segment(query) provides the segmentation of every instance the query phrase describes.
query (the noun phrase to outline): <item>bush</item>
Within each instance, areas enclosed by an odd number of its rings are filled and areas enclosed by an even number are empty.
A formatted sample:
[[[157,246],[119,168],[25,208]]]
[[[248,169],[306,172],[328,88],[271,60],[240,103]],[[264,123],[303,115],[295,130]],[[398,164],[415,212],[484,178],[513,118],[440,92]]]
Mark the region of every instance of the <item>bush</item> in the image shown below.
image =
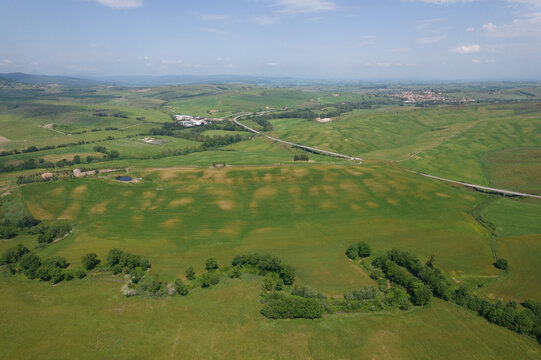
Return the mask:
[[[96,253],[88,253],[82,257],[82,261],[81,262],[85,269],[87,270],[91,270],[95,268],[100,262]]]
[[[194,280],[196,278],[194,269],[192,268],[194,267],[188,267],[185,272],[186,278],[189,280]]]
[[[320,301],[314,298],[308,298],[308,299],[295,296],[275,295],[271,295],[261,310],[261,314],[266,317],[272,319],[290,319],[299,318],[312,319],[321,318],[324,309]]]
[[[210,258],[206,260],[205,265],[206,270],[215,270],[219,268],[216,258]]]
[[[77,269],[76,269],[74,273],[75,275],[75,277],[79,278],[77,279],[81,279],[85,277],[86,277],[87,274],[86,273],[83,269],[79,268]]]
[[[185,284],[183,283],[181,279],[176,279],[174,283],[174,288],[179,295],[184,296],[188,295],[189,291]]]
[[[506,259],[502,258],[498,258],[494,264],[495,267],[499,269],[504,271],[508,271],[509,267],[508,261]]]
[[[19,264],[20,271],[30,279],[33,279],[37,277],[37,272],[41,265],[41,259],[33,253],[27,253],[21,257]]]
[[[9,264],[13,264],[17,262],[24,255],[28,253],[29,253],[29,251],[25,246],[21,244],[17,244],[15,247],[9,248],[4,252],[0,258],[0,265]]]

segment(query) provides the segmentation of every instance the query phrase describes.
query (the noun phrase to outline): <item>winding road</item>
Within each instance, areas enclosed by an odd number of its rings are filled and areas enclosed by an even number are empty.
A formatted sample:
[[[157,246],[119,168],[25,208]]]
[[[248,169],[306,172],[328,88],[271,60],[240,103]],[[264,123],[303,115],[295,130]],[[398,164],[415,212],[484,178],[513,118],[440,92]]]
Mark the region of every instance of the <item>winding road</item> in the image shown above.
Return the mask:
[[[252,113],[243,113],[233,118],[233,122],[237,125],[251,132],[256,134],[261,135],[271,140],[289,145],[295,147],[303,149],[315,153],[319,153],[345,159],[356,161],[362,161],[362,159],[360,158],[324,150],[311,147],[282,140],[265,134],[247,126],[239,122],[238,119],[245,116],[252,115]]]
[[[233,122],[237,125],[251,132],[265,137],[271,140],[316,153],[320,153],[350,160],[357,161],[362,161],[362,159],[348,155],[333,152],[315,148],[282,140],[268,135],[242,124],[238,120],[241,118],[249,115],[253,115],[253,113],[243,113],[233,117]],[[502,195],[517,196],[541,199],[541,195],[528,194],[509,190],[493,188],[454,180],[431,175],[408,169],[404,168],[403,169],[412,173],[437,180],[477,189],[502,194]]]

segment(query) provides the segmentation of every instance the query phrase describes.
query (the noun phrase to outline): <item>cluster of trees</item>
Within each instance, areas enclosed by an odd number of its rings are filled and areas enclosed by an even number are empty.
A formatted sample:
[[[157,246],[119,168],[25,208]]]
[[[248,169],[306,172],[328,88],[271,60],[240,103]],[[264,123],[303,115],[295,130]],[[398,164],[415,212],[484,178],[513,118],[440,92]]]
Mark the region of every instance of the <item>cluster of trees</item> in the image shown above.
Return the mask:
[[[44,178],[39,174],[33,174],[31,175],[23,175],[17,176],[16,181],[17,185],[26,184],[40,182],[46,182],[58,180],[58,176],[54,175],[52,177],[48,177]]]
[[[295,118],[311,120],[315,120],[318,115],[311,110],[306,108],[304,109],[298,109],[279,112],[268,113],[258,116],[257,119],[269,120],[272,119],[282,119]],[[253,118],[254,121],[257,118]]]
[[[432,292],[429,286],[425,285],[423,282],[413,275],[405,268],[392,261],[388,256],[380,256],[373,260],[373,265],[379,268],[383,271],[385,277],[394,283],[404,287],[411,297],[413,304],[421,306],[428,304],[432,296]]]
[[[541,344],[541,304],[531,301],[526,301],[522,304],[525,309],[519,310],[517,302],[509,302],[506,304],[500,301],[492,303],[473,294],[470,291],[466,286],[461,286],[455,290],[453,299],[456,303],[469,309],[477,313],[493,323],[507,328],[513,331],[523,334],[528,334],[535,337]]]
[[[57,148],[62,148],[86,144],[89,143],[82,140],[78,142],[73,142],[64,144],[54,145],[47,145],[42,147],[32,146],[29,147],[21,150],[16,150],[16,149],[8,151],[4,151],[0,152],[0,157],[2,156],[6,156],[15,155],[23,153],[28,153],[40,151],[51,150]]]
[[[7,249],[0,258],[0,265],[6,265],[11,274],[21,273],[30,279],[38,279],[42,281],[50,281],[55,284],[64,280],[71,280],[75,277],[81,278],[87,275],[83,269],[76,269],[72,271],[65,270],[69,265],[65,258],[57,256],[49,258],[42,259],[27,248],[23,244],[19,244],[14,247]]]
[[[508,271],[509,269],[509,265],[507,260],[503,258],[499,258],[495,261],[494,266],[497,268],[504,271]]]
[[[256,253],[255,254],[245,255],[236,255],[232,261],[232,267],[241,268],[248,270],[252,270],[264,276],[270,273],[275,273],[280,277],[285,285],[292,285],[295,279],[295,270],[292,266],[284,264],[277,256],[272,254],[260,255]]]
[[[294,155],[294,161],[309,161],[309,158],[307,154],[298,154]]]
[[[335,117],[340,115],[344,113],[350,112],[356,109],[371,109],[372,105],[368,102],[343,102],[345,103],[340,103],[331,105],[335,108],[335,109],[328,111],[325,114],[326,117]]]
[[[293,319],[297,318],[312,319],[321,318],[324,310],[323,306],[319,300],[315,298],[307,298],[291,295],[293,296],[286,295],[282,293],[272,293],[264,298],[265,302],[261,310],[261,314],[266,317],[272,319]]]
[[[56,239],[61,237],[65,235],[72,230],[72,226],[69,224],[64,224],[46,225],[44,224],[36,229],[38,236],[36,241],[40,244],[48,244],[52,242]]]
[[[103,146],[97,145],[98,146],[94,146],[93,150],[96,152],[99,152],[105,154],[107,159],[116,159],[120,157],[120,155],[118,151],[114,150],[107,150],[107,148]]]
[[[354,260],[367,257],[371,255],[371,250],[370,246],[366,242],[360,241],[360,242],[350,245],[346,251],[346,255],[349,259]]]
[[[108,113],[100,111],[96,111],[98,112],[95,112],[91,115],[98,117],[111,117],[128,119],[129,118],[127,114],[122,112]]]
[[[106,266],[110,268],[115,274],[122,273],[128,273],[138,267],[145,271],[151,267],[150,261],[146,258],[123,251],[117,248],[112,248],[108,253],[106,260]]]
[[[5,239],[9,239],[14,237],[18,235],[21,231],[30,230],[37,226],[41,222],[29,215],[24,215],[23,217],[14,222],[8,219],[4,219],[0,225],[0,238]]]

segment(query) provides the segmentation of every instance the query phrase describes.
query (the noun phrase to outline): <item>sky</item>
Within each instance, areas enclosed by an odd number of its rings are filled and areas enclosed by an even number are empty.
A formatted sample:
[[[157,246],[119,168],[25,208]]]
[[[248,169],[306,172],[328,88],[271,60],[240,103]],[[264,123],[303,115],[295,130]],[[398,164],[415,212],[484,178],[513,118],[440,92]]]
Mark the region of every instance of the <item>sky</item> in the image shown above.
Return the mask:
[[[53,75],[94,76],[187,74],[192,75],[245,75],[331,79],[370,80],[541,80],[541,0],[115,0],[0,0],[0,73],[19,72]]]

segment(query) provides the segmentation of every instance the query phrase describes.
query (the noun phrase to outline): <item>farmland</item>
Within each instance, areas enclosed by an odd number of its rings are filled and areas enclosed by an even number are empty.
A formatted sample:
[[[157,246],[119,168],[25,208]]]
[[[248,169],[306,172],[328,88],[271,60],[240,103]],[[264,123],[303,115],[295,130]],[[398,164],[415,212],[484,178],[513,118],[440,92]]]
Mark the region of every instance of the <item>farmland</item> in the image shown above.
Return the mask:
[[[55,283],[27,279],[21,272],[10,274],[6,264],[0,273],[0,358],[98,358],[102,357],[201,358],[354,358],[363,353],[369,358],[466,358],[489,359],[541,358],[541,347],[534,338],[493,324],[456,303],[434,297],[429,305],[400,310],[325,313],[320,319],[270,320],[260,314],[265,293],[260,275],[246,272],[238,278],[224,275],[231,270],[231,260],[238,254],[274,254],[295,268],[295,286],[308,286],[330,298],[381,283],[363,265],[344,256],[349,245],[363,240],[377,255],[396,247],[416,254],[424,264],[434,255],[437,268],[444,272],[453,286],[467,286],[477,297],[491,301],[541,301],[539,269],[541,202],[537,199],[503,197],[419,176],[408,169],[468,182],[540,195],[541,107],[537,101],[523,102],[523,90],[501,90],[502,98],[485,98],[487,102],[461,105],[401,106],[381,93],[368,90],[335,93],[334,89],[272,88],[233,84],[172,86],[145,88],[99,87],[75,90],[40,91],[28,85],[0,89],[0,149],[5,152],[0,158],[0,215],[13,223],[27,214],[47,225],[66,224],[74,230],[58,241],[38,246],[36,232],[21,230],[16,236],[0,240],[0,254],[20,243],[42,258],[63,257],[69,263],[66,272],[83,267],[81,256],[95,252],[102,263],[84,278]],[[126,279],[105,266],[109,250],[115,248],[146,257],[152,265],[146,277],[155,275],[164,283],[182,279],[191,287],[188,296],[124,296],[121,289]],[[245,131],[229,122],[234,113],[263,111],[269,117],[266,134],[288,141],[363,158],[361,162],[308,153]],[[198,277],[206,274],[205,260],[216,258],[222,272],[219,283],[206,289],[185,278],[185,270],[191,266]],[[220,119],[200,128],[180,128],[170,117],[176,113]],[[58,173],[58,180],[20,184],[21,177],[46,172]],[[119,170],[81,178],[61,175],[76,168]],[[307,114],[320,117],[338,111],[329,123],[284,114]],[[261,131],[266,124],[256,116],[243,122]],[[474,89],[452,89],[448,92],[480,98]],[[500,257],[509,261],[509,271],[498,270],[493,263]],[[121,174],[138,179],[134,184],[115,180]],[[149,135],[164,143],[148,144],[141,140]],[[309,161],[293,161],[298,154],[308,155]]]

